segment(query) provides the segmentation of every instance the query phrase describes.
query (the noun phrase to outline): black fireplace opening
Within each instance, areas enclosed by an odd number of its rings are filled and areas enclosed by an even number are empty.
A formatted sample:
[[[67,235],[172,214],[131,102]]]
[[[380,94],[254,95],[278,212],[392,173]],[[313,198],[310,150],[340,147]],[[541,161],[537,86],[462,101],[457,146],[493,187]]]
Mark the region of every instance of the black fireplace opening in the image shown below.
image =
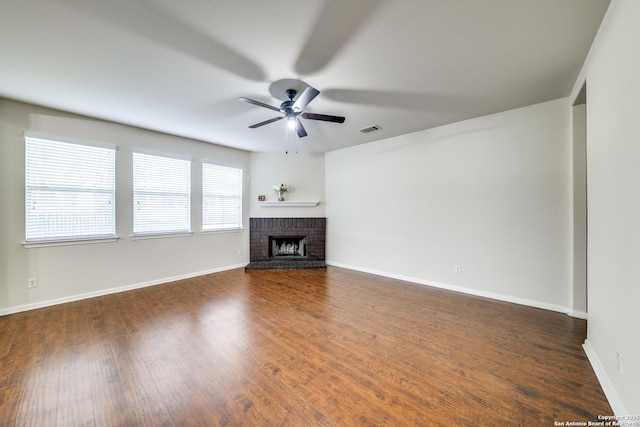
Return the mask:
[[[276,258],[294,258],[305,257],[307,256],[306,249],[306,236],[269,236],[269,257]]]

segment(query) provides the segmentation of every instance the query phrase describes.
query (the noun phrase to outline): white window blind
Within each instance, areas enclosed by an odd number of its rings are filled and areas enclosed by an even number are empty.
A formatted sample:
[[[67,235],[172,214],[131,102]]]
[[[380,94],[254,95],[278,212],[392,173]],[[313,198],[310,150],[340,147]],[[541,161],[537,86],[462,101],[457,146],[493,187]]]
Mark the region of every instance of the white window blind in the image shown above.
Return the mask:
[[[206,231],[213,230],[220,230],[237,229],[242,227],[242,169],[233,167],[204,162],[202,165],[203,185],[203,212],[202,216],[203,220],[202,228]]]
[[[133,235],[165,234],[190,232],[190,172],[191,164],[190,160],[149,154],[138,152],[133,152],[133,191],[134,195],[133,206]]]
[[[101,147],[26,136],[26,174],[25,178],[26,196],[25,216],[26,224],[25,236],[27,242],[43,242],[85,240],[115,237],[115,147]]]

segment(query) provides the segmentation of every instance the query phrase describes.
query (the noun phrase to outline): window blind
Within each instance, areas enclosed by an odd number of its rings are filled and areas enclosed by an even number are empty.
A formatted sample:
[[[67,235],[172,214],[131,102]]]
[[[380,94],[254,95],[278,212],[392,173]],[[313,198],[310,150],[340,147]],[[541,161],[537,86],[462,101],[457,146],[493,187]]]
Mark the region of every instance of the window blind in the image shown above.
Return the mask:
[[[190,160],[138,152],[133,152],[133,159],[133,231],[134,235],[160,234],[190,232]]]
[[[202,214],[203,222],[202,227],[204,231],[216,230],[237,229],[242,227],[242,169],[240,168],[204,162],[202,165],[203,210]]]
[[[25,156],[26,160],[25,193],[26,206],[25,213],[26,226],[25,237],[27,242],[67,241],[115,237],[115,147],[101,147],[26,136]]]

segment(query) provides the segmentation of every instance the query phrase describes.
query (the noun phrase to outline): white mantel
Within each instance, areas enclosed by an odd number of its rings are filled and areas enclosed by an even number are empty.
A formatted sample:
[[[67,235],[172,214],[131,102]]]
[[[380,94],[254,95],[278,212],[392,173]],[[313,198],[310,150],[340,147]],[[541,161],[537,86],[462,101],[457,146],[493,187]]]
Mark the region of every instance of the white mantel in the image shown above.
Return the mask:
[[[314,207],[318,205],[319,201],[256,201],[256,205],[260,207]]]

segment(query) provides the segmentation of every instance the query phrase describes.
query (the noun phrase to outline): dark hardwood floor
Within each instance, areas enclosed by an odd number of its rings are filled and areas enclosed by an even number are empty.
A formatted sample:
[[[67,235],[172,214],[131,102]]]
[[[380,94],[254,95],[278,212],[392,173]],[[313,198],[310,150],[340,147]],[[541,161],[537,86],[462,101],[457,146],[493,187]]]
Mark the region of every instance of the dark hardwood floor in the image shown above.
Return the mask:
[[[586,322],[557,313],[474,297],[332,267],[326,270],[254,271],[245,273],[242,269],[0,317],[0,426],[402,426],[554,426],[554,422],[586,421],[613,414],[581,346],[586,336]]]

